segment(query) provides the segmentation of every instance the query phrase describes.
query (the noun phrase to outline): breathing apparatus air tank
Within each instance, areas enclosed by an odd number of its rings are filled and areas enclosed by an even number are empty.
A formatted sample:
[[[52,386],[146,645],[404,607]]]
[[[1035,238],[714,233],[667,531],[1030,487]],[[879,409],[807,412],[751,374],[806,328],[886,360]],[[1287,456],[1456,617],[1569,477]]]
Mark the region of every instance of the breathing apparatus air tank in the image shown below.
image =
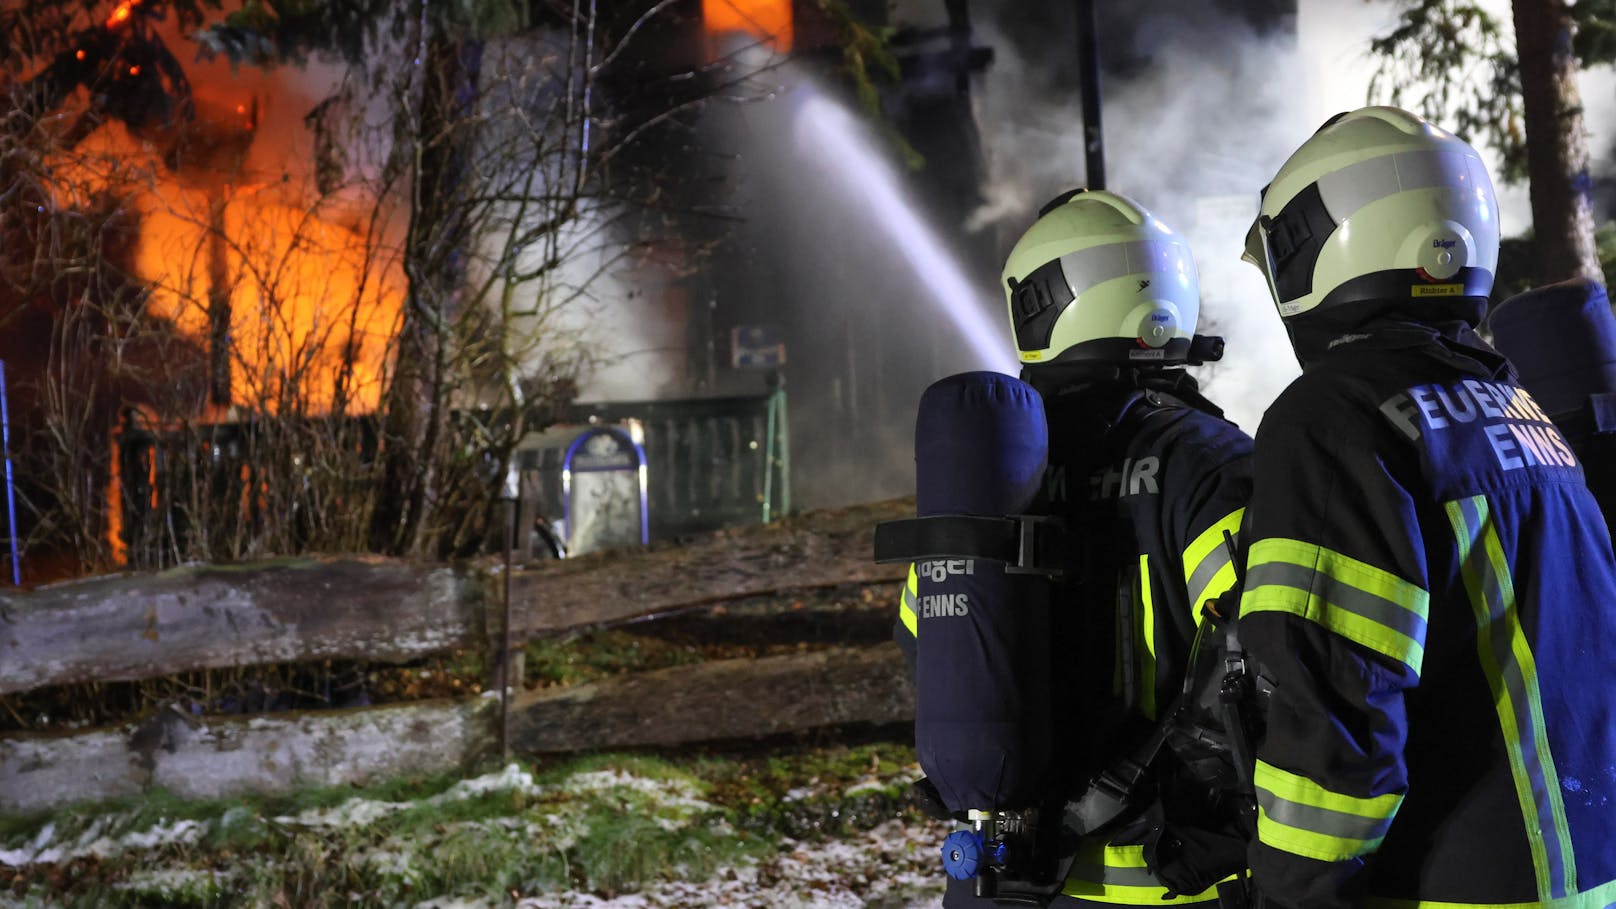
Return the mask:
[[[1050,612],[1054,589],[1050,578],[1061,576],[1074,550],[1062,525],[1042,515],[1044,474],[1048,455],[1048,430],[1041,395],[1021,380],[993,372],[968,372],[942,379],[925,390],[918,409],[915,438],[917,519],[882,523],[876,530],[877,561],[912,561],[917,575],[915,657],[917,757],[948,813],[971,822],[973,829],[953,834],[943,848],[944,870],[958,879],[976,878],[979,895],[999,893],[997,883],[1040,877],[1039,808],[1051,798],[1052,736]]]
[[[1495,347],[1514,363],[1520,382],[1566,437],[1583,466],[1587,484],[1609,525],[1616,525],[1616,414],[1616,324],[1604,286],[1587,278],[1577,278],[1518,293],[1495,307],[1488,320]]]
[[[950,811],[990,810],[1034,804],[1049,765],[1049,721],[1048,585],[1037,577],[1006,573],[1004,561],[979,558],[931,558],[917,563],[916,740],[919,761]],[[946,378],[928,388],[921,399],[916,424],[916,505],[918,517],[968,515],[997,517],[1028,513],[1041,492],[1048,447],[1048,433],[1041,398],[1035,390],[1013,377],[991,372],[970,372]]]

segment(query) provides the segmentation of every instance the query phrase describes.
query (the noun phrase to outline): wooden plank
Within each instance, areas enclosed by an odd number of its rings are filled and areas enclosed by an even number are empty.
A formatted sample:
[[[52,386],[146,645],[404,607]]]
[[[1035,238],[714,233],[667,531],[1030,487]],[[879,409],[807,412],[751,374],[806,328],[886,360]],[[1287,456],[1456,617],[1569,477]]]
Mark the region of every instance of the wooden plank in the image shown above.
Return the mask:
[[[463,770],[492,751],[491,729],[497,710],[492,698],[461,701],[433,701],[348,710],[201,720],[166,711],[139,725],[64,735],[29,735],[0,739],[0,814],[30,814],[78,803],[135,795],[157,786],[185,798],[208,799],[250,793],[283,793],[302,788],[377,782],[402,776]]]
[[[752,660],[724,660],[620,676],[575,686],[524,693],[512,703],[509,738],[516,751],[557,752],[644,746],[673,746],[705,741],[745,739],[847,724],[894,724],[913,720],[915,694],[900,652],[891,643],[866,647],[842,648]]]
[[[902,564],[878,565],[871,560],[876,522],[914,516],[912,499],[802,513],[771,524],[731,528],[692,540],[656,544],[631,556],[625,553],[594,553],[566,560],[546,562],[517,572],[512,577],[513,630],[519,637],[631,619],[692,606],[834,584],[894,582],[894,599],[907,568]]]
[[[0,596],[0,694],[85,681],[135,680],[199,669],[333,658],[403,661],[481,639],[479,579],[463,568],[414,564],[393,560],[349,558],[345,559],[293,559],[228,566],[186,567],[156,574],[109,576],[47,587],[19,596]]]

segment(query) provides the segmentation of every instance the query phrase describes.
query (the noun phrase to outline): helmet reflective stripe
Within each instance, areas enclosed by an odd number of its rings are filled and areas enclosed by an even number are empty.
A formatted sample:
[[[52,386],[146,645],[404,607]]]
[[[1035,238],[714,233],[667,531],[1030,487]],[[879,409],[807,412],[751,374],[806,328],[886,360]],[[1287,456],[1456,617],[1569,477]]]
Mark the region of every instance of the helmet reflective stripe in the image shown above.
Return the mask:
[[[1161,272],[1170,273],[1180,268],[1172,249],[1153,244],[1135,241],[1088,248],[1065,254],[1037,269],[1020,282],[1008,278],[1018,347],[1024,351],[1048,348],[1056,320],[1065,304],[1105,282],[1142,273]],[[1082,286],[1075,285],[1067,276],[1077,276]]]
[[[1416,151],[1390,154],[1360,162],[1320,177],[1290,200],[1275,217],[1260,216],[1254,226],[1262,242],[1263,255],[1257,260],[1283,313],[1294,300],[1311,293],[1316,261],[1324,242],[1334,229],[1367,205],[1404,191],[1435,188],[1471,189],[1477,181],[1472,168],[1480,168],[1480,161],[1452,151]],[[1330,300],[1320,300],[1318,305],[1329,305]]]
[[[1395,153],[1366,160],[1320,177],[1315,183],[1328,210],[1339,220],[1344,220],[1368,204],[1401,191],[1437,187],[1459,187],[1471,181],[1472,177],[1466,155],[1455,151],[1414,151]]]

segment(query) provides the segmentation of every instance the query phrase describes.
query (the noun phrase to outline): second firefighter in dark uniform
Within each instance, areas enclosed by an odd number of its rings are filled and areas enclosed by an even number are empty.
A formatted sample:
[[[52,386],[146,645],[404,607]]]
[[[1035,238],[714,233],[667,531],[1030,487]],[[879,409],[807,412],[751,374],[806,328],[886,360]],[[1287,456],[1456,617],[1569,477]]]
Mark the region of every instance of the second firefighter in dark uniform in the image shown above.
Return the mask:
[[[1365,108],[1329,121],[1293,155],[1265,191],[1247,254],[1265,273],[1304,372],[1265,413],[1256,441],[1257,481],[1242,535],[1249,552],[1239,625],[1241,637],[1272,683],[1265,738],[1257,751],[1258,838],[1248,855],[1260,906],[1302,909],[1366,906],[1604,908],[1616,903],[1616,565],[1607,528],[1568,444],[1499,355],[1475,334],[1493,281],[1499,242],[1498,212],[1486,168],[1467,143],[1399,109]]]
[[[1193,258],[1185,242],[1140,205],[1112,192],[1079,192],[1053,202],[1013,248],[1002,276],[1025,380],[1041,394],[1048,423],[1047,507],[1085,540],[1082,574],[1089,581],[1060,591],[1052,603],[1050,647],[1057,710],[1053,757],[1058,799],[1071,798],[1123,747],[1146,732],[1179,691],[1202,603],[1228,590],[1235,576],[1225,536],[1237,532],[1250,486],[1250,439],[1199,393],[1185,366],[1200,303]],[[1142,805],[1133,824],[1083,841],[1056,905],[1158,906],[1213,903],[1211,891],[1176,896],[1145,864],[1145,842],[1164,820],[1160,804],[1151,818]],[[950,621],[917,608],[917,577],[912,569],[900,610],[899,642],[911,651],[929,623]],[[944,906],[976,905],[967,882],[952,881]],[[1173,781],[1159,778],[1150,785],[1165,793]]]

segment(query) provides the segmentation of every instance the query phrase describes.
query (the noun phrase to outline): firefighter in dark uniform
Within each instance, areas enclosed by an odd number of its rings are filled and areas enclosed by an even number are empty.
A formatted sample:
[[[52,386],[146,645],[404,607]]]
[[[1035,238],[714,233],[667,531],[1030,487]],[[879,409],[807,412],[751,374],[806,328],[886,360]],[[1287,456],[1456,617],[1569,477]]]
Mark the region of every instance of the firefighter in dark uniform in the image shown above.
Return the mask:
[[[1246,560],[1239,635],[1273,687],[1254,775],[1261,816],[1249,859],[1259,906],[1304,909],[1355,906],[1604,908],[1616,903],[1616,566],[1607,530],[1571,449],[1540,406],[1518,385],[1508,362],[1474,334],[1493,282],[1500,234],[1492,183],[1480,158],[1466,142],[1398,108],[1372,107],[1334,117],[1292,155],[1266,189],[1245,252],[1264,273],[1304,371],[1266,412],[1255,440],[1256,485],[1241,534]]]
[[[1083,584],[1060,591],[1052,609],[1051,657],[1058,716],[1054,753],[1065,798],[1073,797],[1121,746],[1146,732],[1179,691],[1202,603],[1226,591],[1236,578],[1225,534],[1237,533],[1251,484],[1250,438],[1201,395],[1185,368],[1200,305],[1196,268],[1186,243],[1145,209],[1123,195],[1081,190],[1054,200],[1010,252],[1002,277],[1024,379],[1041,394],[1049,428],[1049,455],[1045,483],[1050,513],[1063,516],[1085,541]],[[1088,838],[1079,850],[1056,905],[1159,906],[1211,904],[1216,896],[1207,888],[1177,896],[1145,865],[1146,842],[1163,830],[1164,808],[1157,804],[1153,820],[1142,816],[1117,834]],[[916,609],[917,577],[911,566],[895,635],[910,657],[929,620]],[[951,881],[945,907],[979,904],[968,882]]]

